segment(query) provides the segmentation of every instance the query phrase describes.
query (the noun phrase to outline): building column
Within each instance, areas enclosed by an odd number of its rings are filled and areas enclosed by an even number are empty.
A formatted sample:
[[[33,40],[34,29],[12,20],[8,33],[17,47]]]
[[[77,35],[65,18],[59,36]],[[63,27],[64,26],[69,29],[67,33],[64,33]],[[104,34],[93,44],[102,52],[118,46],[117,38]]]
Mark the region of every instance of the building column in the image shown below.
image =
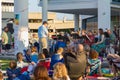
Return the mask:
[[[111,26],[111,8],[110,3],[111,5],[111,0],[98,0],[98,29],[101,28],[104,30],[107,28],[109,28],[110,30]]]
[[[2,27],[2,4],[1,6],[2,2],[1,0],[0,1],[0,41],[1,39]]]
[[[53,31],[55,34],[56,30],[55,23],[55,18],[53,21]]]
[[[79,27],[79,29],[82,30],[83,29],[82,26],[82,22],[83,24],[82,19],[82,15],[80,15],[79,24],[80,22]]]
[[[14,42],[15,46],[14,44],[15,49],[15,53],[19,52],[23,52],[24,49],[28,48],[29,41],[28,40],[28,0],[14,0],[14,14],[15,18],[14,25]]]
[[[42,4],[42,21],[47,21],[48,19],[48,13],[47,15],[48,9],[48,0],[41,0],[43,1]]]
[[[75,14],[74,17],[74,31],[78,31],[79,29],[79,14]]]

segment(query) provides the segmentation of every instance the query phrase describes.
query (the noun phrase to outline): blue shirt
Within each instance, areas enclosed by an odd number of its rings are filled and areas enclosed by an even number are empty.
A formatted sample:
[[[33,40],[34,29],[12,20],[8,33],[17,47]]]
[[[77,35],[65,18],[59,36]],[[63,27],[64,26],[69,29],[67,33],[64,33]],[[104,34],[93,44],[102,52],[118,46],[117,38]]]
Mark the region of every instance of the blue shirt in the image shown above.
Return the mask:
[[[48,32],[47,28],[43,25],[39,27],[38,32],[38,37],[40,38],[47,37],[48,33]]]
[[[55,46],[56,49],[59,49],[60,47],[65,48],[66,47],[66,43],[62,41],[58,41]]]
[[[62,63],[64,62],[63,57],[61,60],[60,58],[60,54],[54,54],[51,58],[50,69],[53,70],[54,63],[55,64],[59,62],[63,62]]]
[[[13,69],[7,68],[6,73],[7,71],[8,80],[13,80],[15,78],[11,75],[15,74],[16,76],[16,78],[20,76],[21,74],[21,69],[19,68]]]
[[[31,56],[31,61],[37,63],[38,61],[38,54],[36,53],[32,53]]]

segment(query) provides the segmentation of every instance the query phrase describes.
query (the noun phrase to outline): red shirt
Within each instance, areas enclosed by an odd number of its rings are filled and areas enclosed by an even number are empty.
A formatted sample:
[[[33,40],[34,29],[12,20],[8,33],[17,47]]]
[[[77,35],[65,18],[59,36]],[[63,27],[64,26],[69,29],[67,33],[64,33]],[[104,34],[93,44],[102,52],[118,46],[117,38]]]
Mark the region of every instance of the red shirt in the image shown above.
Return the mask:
[[[94,39],[95,38],[94,35],[88,35],[89,38],[90,38],[85,40],[85,43],[88,44],[90,47],[94,43]],[[91,39],[89,40],[89,39]],[[90,41],[91,40],[91,41]]]

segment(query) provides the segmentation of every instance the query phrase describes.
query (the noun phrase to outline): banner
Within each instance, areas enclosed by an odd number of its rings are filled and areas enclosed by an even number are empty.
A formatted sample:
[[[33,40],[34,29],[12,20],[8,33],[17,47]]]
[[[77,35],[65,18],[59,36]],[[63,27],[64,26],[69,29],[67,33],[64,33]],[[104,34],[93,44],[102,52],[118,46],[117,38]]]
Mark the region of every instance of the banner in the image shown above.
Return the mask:
[[[14,44],[15,42],[14,46],[16,54],[18,52],[23,52],[23,50],[28,48],[29,43],[28,38],[28,27],[24,26],[20,27],[19,26],[15,26],[14,29],[15,32],[14,33],[15,38],[14,36]]]
[[[28,27],[25,26],[20,28],[18,38],[19,36],[19,40],[23,42],[25,48],[27,48],[29,43],[28,38]]]
[[[14,24],[17,25],[19,25],[20,18],[20,14],[15,14]]]

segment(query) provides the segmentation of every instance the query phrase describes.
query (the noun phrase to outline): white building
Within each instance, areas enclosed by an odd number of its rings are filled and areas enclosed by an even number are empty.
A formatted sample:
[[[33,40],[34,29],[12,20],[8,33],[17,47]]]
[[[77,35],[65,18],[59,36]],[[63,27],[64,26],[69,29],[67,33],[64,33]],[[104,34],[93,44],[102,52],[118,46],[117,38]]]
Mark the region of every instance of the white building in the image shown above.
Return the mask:
[[[109,28],[113,29],[113,26],[116,25],[116,26],[120,25],[120,0],[40,0],[39,5],[40,6],[42,6],[43,10],[42,9],[43,13],[43,19],[46,20],[47,20],[47,10],[53,12],[65,13],[74,14],[74,18],[75,24],[74,22],[75,26],[74,24],[75,28],[75,30],[79,29],[79,15],[90,15],[97,18],[96,19],[95,21],[98,23],[95,25],[99,27],[97,28],[104,28],[102,29]],[[86,23],[84,19],[82,28],[85,28],[87,23],[87,21]],[[116,20],[114,20],[114,17],[119,18]]]
[[[5,27],[7,23],[11,22],[10,21],[14,19],[14,0],[2,0],[1,7],[2,5],[2,27]]]

